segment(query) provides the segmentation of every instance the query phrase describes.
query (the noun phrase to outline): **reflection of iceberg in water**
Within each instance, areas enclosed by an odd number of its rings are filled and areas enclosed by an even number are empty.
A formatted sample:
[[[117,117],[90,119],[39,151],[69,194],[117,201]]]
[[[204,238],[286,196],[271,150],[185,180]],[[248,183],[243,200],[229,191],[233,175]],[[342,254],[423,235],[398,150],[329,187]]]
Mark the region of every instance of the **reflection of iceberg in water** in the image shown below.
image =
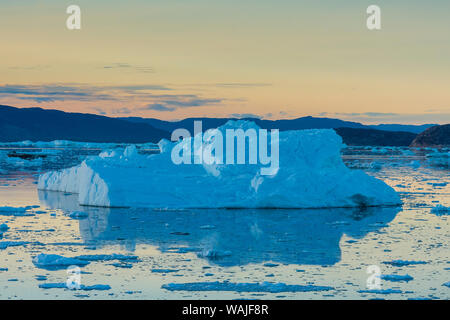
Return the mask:
[[[89,214],[88,218],[80,221],[80,233],[85,242],[94,243],[97,247],[110,244],[126,244],[129,249],[133,250],[136,244],[143,243],[157,246],[163,251],[173,251],[175,247],[185,251],[204,251],[225,252],[230,251],[231,255],[209,261],[222,266],[242,265],[267,261],[289,264],[331,265],[340,261],[341,254],[339,245],[341,237],[345,234],[354,238],[362,238],[369,232],[378,230],[393,219],[400,209],[393,207],[377,207],[362,209],[267,210],[216,210],[156,211],[149,209],[109,209],[78,206],[76,195],[64,195],[60,193],[40,191],[38,196],[43,204],[51,208],[66,210],[83,210]]]

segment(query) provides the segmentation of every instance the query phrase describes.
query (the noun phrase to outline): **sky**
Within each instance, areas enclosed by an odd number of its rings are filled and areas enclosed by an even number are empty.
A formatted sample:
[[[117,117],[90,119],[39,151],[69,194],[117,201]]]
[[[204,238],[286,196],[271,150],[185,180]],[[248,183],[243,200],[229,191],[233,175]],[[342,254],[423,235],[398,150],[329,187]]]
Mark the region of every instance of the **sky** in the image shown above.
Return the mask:
[[[275,0],[71,0],[0,0],[0,104],[22,107],[37,107],[98,114],[116,117],[136,116],[174,120],[190,117],[239,117],[254,116],[267,119],[285,119],[307,116],[331,117],[367,123],[450,123],[450,1],[446,0]],[[67,6],[76,4],[81,8],[81,30],[70,30],[66,28]],[[367,7],[373,3],[381,7],[381,30],[367,30]]]

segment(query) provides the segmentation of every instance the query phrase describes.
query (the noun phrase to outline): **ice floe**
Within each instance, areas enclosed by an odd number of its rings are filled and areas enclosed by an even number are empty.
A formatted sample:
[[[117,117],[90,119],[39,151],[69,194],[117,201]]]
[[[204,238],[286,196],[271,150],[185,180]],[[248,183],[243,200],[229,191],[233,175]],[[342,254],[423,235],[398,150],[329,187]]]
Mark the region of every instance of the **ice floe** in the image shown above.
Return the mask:
[[[290,292],[304,292],[325,291],[334,290],[333,287],[326,286],[304,285],[292,285],[281,283],[272,283],[268,282],[256,283],[243,283],[221,282],[197,282],[195,283],[171,283],[162,285],[162,288],[171,291],[222,291],[245,292],[267,292],[271,293]]]
[[[5,207],[0,207],[0,216],[15,216],[19,217],[24,216],[32,216],[35,214],[31,213],[26,213],[28,212],[26,211],[31,209],[31,207],[15,207],[3,206]]]
[[[95,255],[81,255],[74,257],[77,259],[85,261],[109,261],[113,260],[126,261],[137,261],[139,257],[130,255],[114,254],[97,254]]]
[[[76,193],[80,204],[85,205],[111,207],[195,208],[308,208],[331,207],[353,207],[387,205],[396,205],[401,203],[400,198],[394,190],[382,181],[370,176],[359,170],[352,170],[346,167],[341,158],[342,139],[332,130],[280,131],[279,148],[279,170],[273,170],[271,175],[261,175],[268,166],[260,164],[173,164],[171,155],[174,148],[180,148],[179,143],[187,145],[192,142],[193,138],[177,143],[162,140],[159,144],[161,153],[150,155],[139,154],[135,146],[128,147],[124,150],[103,153],[99,156],[89,157],[78,166],[63,170],[45,173],[39,177],[38,189]],[[228,129],[259,129],[253,122],[243,121],[230,121],[218,129],[224,133]],[[200,147],[194,143],[193,159],[199,150],[209,150],[212,142],[206,139]]]
[[[151,272],[154,273],[172,273],[177,272],[180,270],[176,269],[152,269]]]
[[[41,253],[33,258],[32,262],[36,267],[44,269],[63,269],[71,265],[82,266],[89,264],[89,261],[77,259],[78,258],[69,258],[54,254],[45,254]]]
[[[69,217],[70,217],[74,219],[84,219],[88,217],[88,214],[86,212],[80,211],[75,211],[71,213],[70,212]]]
[[[22,246],[29,244],[31,242],[21,241],[1,241],[0,244],[0,250],[3,250],[9,247],[13,247]]]
[[[439,204],[431,209],[431,213],[437,215],[449,215],[450,213],[450,207],[447,207],[440,204]]]
[[[384,295],[393,294],[399,294],[404,293],[400,290],[396,289],[372,289],[368,290],[360,290],[357,292],[361,293],[365,293],[380,294]]]
[[[422,261],[418,261],[400,260],[395,260],[391,261],[387,261],[382,263],[387,264],[389,264],[398,267],[413,265],[425,264],[428,262]]]
[[[224,251],[220,250],[208,249],[209,250],[204,250],[198,253],[197,254],[198,257],[203,258],[207,258],[212,260],[219,259],[224,258],[222,257],[227,257],[232,255],[232,252],[230,251]]]
[[[80,285],[80,287],[75,289],[76,288],[69,288],[66,283],[42,283],[44,284],[39,284],[39,288],[44,289],[62,289],[75,290],[90,291],[97,290],[102,291],[109,290],[112,288],[108,285],[106,285],[100,284],[88,286],[84,285]]]
[[[383,280],[394,282],[398,282],[405,281],[407,282],[413,280],[413,277],[409,275],[398,275],[394,274],[390,275],[386,274],[384,274],[379,277]]]

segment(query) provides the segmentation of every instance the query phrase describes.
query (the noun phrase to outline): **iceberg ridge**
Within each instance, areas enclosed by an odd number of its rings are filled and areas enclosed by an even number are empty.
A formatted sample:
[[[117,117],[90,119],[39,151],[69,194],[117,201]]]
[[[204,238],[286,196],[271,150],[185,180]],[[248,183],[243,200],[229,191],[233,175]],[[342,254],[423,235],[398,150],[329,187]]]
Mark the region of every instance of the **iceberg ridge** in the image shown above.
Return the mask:
[[[163,139],[159,144],[161,153],[149,155],[140,154],[135,146],[103,152],[98,156],[88,157],[78,166],[58,171],[45,173],[39,177],[38,189],[65,192],[77,193],[80,205],[111,207],[191,208],[311,208],[376,206],[401,204],[400,198],[394,190],[382,181],[368,175],[362,171],[347,168],[341,158],[342,139],[331,129],[312,129],[314,130],[284,131],[279,133],[279,168],[270,175],[260,174],[264,166],[260,164],[174,164],[171,157],[172,150],[180,143],[192,143],[195,138],[188,138],[182,142],[171,142]],[[228,121],[224,126],[217,128],[222,132],[231,128],[258,128],[252,121]],[[212,141],[205,139],[200,147],[209,148]],[[199,146],[194,143],[193,157]]]

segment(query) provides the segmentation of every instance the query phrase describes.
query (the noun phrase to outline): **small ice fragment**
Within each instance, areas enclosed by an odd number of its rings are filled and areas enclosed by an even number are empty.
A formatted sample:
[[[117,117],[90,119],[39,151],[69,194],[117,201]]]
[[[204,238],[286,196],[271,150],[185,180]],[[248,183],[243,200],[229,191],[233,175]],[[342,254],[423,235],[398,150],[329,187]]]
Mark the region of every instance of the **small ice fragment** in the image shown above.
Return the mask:
[[[151,272],[154,273],[172,273],[177,272],[180,270],[176,269],[152,269]]]
[[[279,266],[279,264],[273,263],[267,263],[263,264],[263,266],[268,267],[275,267]]]
[[[426,264],[426,262],[424,261],[416,261],[398,260],[395,260],[391,261],[387,261],[382,263],[387,264],[389,264],[398,267],[411,265]]]
[[[133,265],[129,263],[125,263],[121,262],[122,263],[114,263],[110,264],[110,265],[120,268],[132,268],[133,266]]]
[[[26,213],[26,211],[30,208],[28,207],[15,207],[3,206],[5,207],[0,207],[0,215],[5,216],[18,216],[16,217],[23,216],[34,216],[35,214],[30,213]]]
[[[213,229],[217,227],[213,225],[204,225],[199,227],[201,228],[199,229]]]
[[[85,212],[79,211],[75,211],[71,213],[70,212],[69,217],[70,217],[74,219],[84,219],[88,217],[88,214]]]
[[[126,261],[134,261],[138,260],[138,257],[136,256],[125,255],[119,254],[98,254],[96,255],[84,255],[76,256],[75,258],[80,260],[87,261],[109,261],[113,260]]]
[[[407,282],[413,280],[413,279],[414,278],[409,275],[397,275],[393,274],[391,275],[381,275],[380,279],[381,278],[383,280],[395,282],[405,281]]]
[[[385,295],[390,294],[398,294],[402,293],[402,291],[397,289],[373,289],[369,290],[360,290],[357,292],[362,293],[366,293],[383,294]]]
[[[68,288],[66,283],[44,283],[39,285],[39,288],[44,289],[54,289],[58,288],[63,289],[75,290],[76,289],[72,289]],[[103,291],[105,290],[109,290],[112,288],[108,285],[105,285],[100,284],[96,285],[88,286],[84,285],[80,285],[80,288],[76,290],[79,290],[88,291],[95,290],[99,290]]]
[[[222,291],[245,292],[268,292],[272,293],[289,292],[304,292],[325,291],[334,290],[333,287],[326,286],[304,285],[290,285],[282,283],[272,283],[268,282],[258,283],[243,283],[221,282],[198,282],[196,283],[171,283],[162,285],[162,288],[171,291]]]
[[[227,256],[231,256],[231,251],[210,250],[209,250],[205,250],[203,251],[198,253],[197,256],[200,258],[217,259],[219,259]]]
[[[12,213],[24,212],[28,209],[24,207],[16,207],[2,206],[4,207],[0,207],[0,212],[7,213],[11,212]]]
[[[75,258],[69,258],[54,254],[45,254],[41,253],[33,258],[32,262],[36,267],[46,269],[52,269],[54,270],[59,269],[63,269],[71,265],[82,266],[89,264],[89,261],[85,261]]]
[[[4,241],[0,242],[0,250],[3,250],[9,247],[11,247],[22,246],[27,244],[30,242],[18,241]]]
[[[446,207],[440,204],[438,204],[438,205],[431,209],[431,213],[437,215],[449,215],[450,213],[450,207]]]

